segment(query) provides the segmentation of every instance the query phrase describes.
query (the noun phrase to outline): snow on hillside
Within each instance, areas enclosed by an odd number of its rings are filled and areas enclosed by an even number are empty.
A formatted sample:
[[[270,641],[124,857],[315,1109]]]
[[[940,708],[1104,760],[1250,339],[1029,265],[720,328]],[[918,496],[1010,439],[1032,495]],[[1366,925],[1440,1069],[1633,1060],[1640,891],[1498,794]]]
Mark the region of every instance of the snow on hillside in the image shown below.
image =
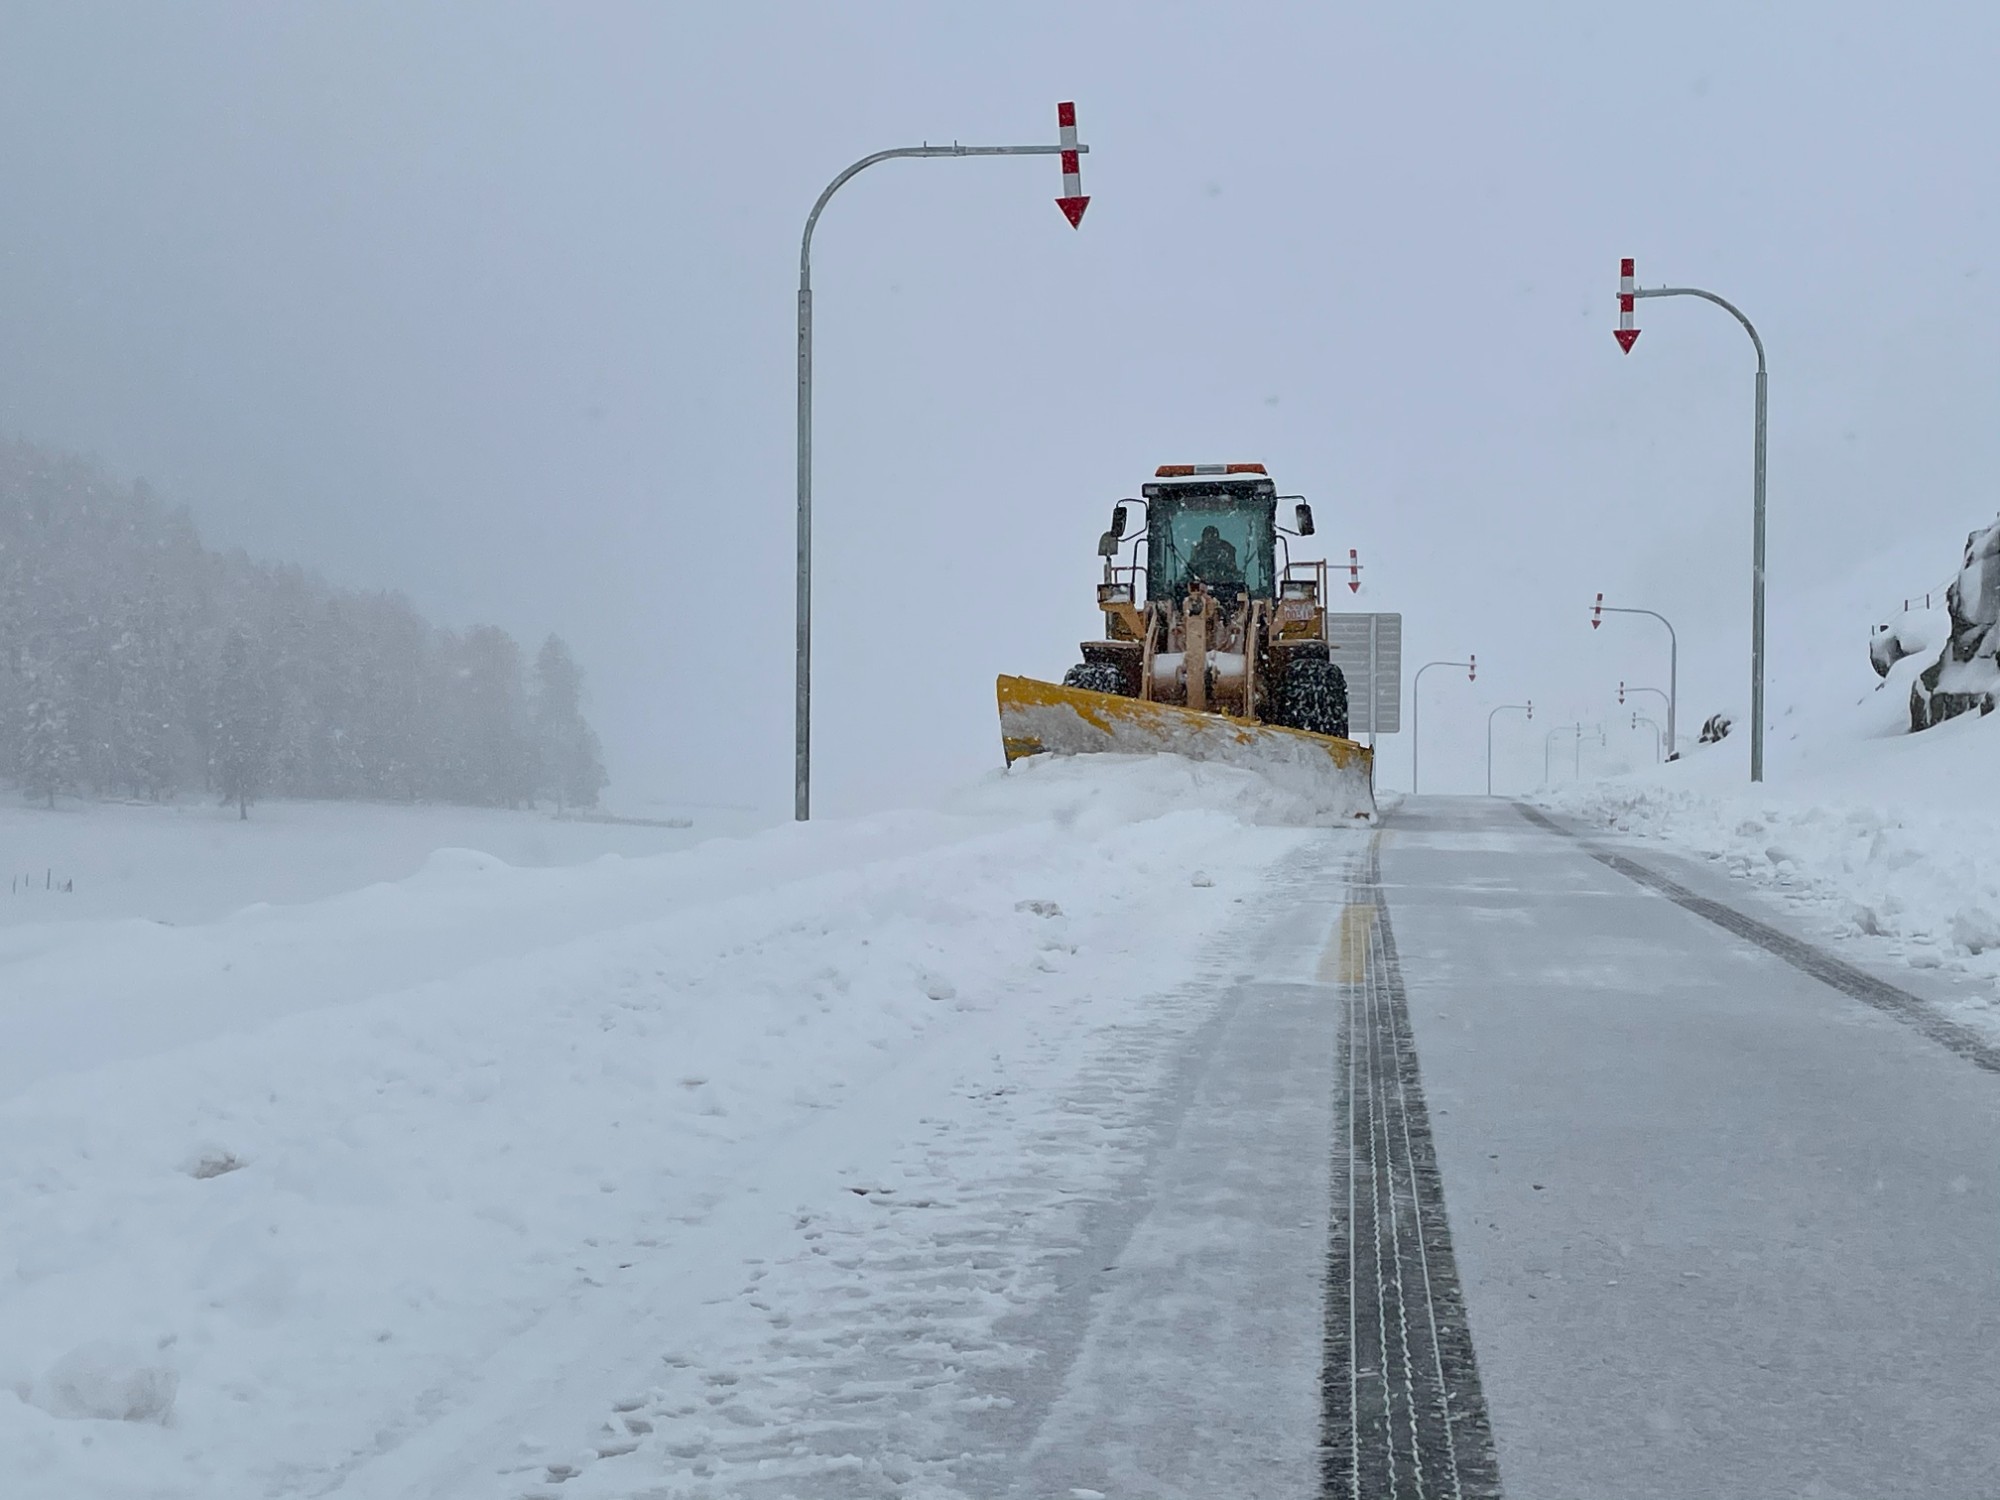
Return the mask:
[[[1945,536],[1901,548],[1790,606],[1794,614],[1772,636],[1786,644],[1771,677],[1766,781],[1755,788],[1749,783],[1747,714],[1738,714],[1734,732],[1718,746],[1690,745],[1681,762],[1547,791],[1537,800],[1586,823],[1670,842],[1784,895],[1824,928],[1865,942],[1880,958],[1979,977],[1986,985],[1963,1001],[1969,1021],[2000,1027],[2000,805],[1993,796],[1994,765],[2000,761],[2000,717],[1967,716],[1914,735],[1908,732],[1911,684],[1943,643],[1942,616],[1910,620],[1911,634],[1930,636],[1931,648],[1896,664],[1886,679],[1878,679],[1866,658],[1871,628],[1894,622],[1911,578],[1949,575],[1964,538]]]
[[[133,918],[19,928],[0,962],[0,1444],[10,1498],[397,1495],[619,1494],[633,1471],[731,1492],[731,1475],[794,1476],[815,1494],[871,1494],[924,1476],[918,1454],[1017,1361],[1004,1322],[1046,1299],[1093,1187],[1134,1168],[1135,1125],[1176,1041],[1203,1019],[1189,981],[1244,965],[1264,893],[1308,837],[1356,846],[1364,834],[1269,826],[1293,813],[1264,782],[1228,768],[1107,757],[996,773],[943,807],[719,839],[666,855],[539,870],[444,850],[408,877],[305,903],[171,928]],[[288,825],[274,818],[266,847],[280,867]]]

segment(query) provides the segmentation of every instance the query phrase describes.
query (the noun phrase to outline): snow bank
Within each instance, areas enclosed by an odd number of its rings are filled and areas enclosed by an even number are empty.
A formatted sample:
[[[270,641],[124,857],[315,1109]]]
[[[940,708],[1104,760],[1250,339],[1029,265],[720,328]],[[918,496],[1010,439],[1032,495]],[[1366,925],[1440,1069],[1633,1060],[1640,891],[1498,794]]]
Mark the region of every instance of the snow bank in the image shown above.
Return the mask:
[[[652,858],[537,871],[447,852],[409,878],[298,907],[249,911],[192,929],[101,923],[96,944],[44,943],[0,959],[10,977],[0,1036],[12,1072],[0,1097],[0,1440],[7,1494],[21,1500],[316,1493],[426,1494],[490,1492],[495,1432],[558,1480],[578,1465],[524,1434],[567,1402],[607,1397],[571,1364],[639,1330],[657,1358],[675,1325],[689,1337],[744,1275],[757,1214],[790,1232],[794,1201],[862,1203],[819,1152],[887,1117],[951,1122],[984,1098],[963,1076],[1005,1054],[1031,1077],[1069,1077],[1086,1036],[1143,1033],[1150,1008],[1216,948],[1217,935],[1300,841],[1281,795],[1233,768],[1101,758],[1026,765],[970,788],[945,808],[790,828]],[[964,1345],[1019,1303],[992,1296],[953,1327]]]
[[[1027,809],[1083,831],[1103,829],[1180,809],[1218,813],[1246,824],[1278,827],[1351,826],[1353,820],[1344,806],[1331,806],[1317,785],[1289,780],[1282,769],[1271,776],[1221,762],[1188,760],[1178,756],[1105,754],[1090,757],[1032,756],[1017,762],[1008,772],[991,775],[952,798],[946,805],[959,811],[1016,816]]]

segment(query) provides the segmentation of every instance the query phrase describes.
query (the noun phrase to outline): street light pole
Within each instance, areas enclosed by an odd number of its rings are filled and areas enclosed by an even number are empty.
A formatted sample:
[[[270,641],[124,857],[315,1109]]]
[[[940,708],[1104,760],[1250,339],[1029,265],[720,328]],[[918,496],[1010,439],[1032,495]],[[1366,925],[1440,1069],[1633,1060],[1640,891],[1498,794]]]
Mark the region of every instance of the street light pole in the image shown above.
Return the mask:
[[[1552,753],[1553,739],[1563,728],[1572,726],[1556,726],[1548,731],[1545,736],[1545,770],[1544,787],[1552,786]]]
[[[1493,721],[1498,712],[1505,710],[1513,710],[1524,711],[1531,722],[1532,718],[1532,700],[1521,705],[1503,704],[1497,706],[1489,712],[1487,730],[1486,792],[1488,796],[1492,796]]]
[[[1419,692],[1422,675],[1431,668],[1440,666],[1463,667],[1469,671],[1469,680],[1476,681],[1476,655],[1470,655],[1467,661],[1432,661],[1418,668],[1413,678],[1411,698],[1412,732],[1412,796],[1418,792],[1419,743]]]
[[[1623,704],[1623,694],[1630,693],[1650,693],[1661,698],[1663,702],[1671,711],[1671,700],[1665,691],[1653,687],[1631,686],[1621,682],[1620,687],[1621,698],[1619,703]]]
[[[1670,755],[1678,755],[1678,742],[1676,737],[1677,709],[1677,635],[1671,622],[1663,615],[1651,610],[1603,605],[1603,594],[1599,592],[1593,608],[1592,628],[1597,629],[1601,623],[1601,613],[1622,613],[1648,616],[1657,620],[1667,628],[1670,639],[1670,689],[1667,695],[1667,740]]]
[[[1647,716],[1639,715],[1635,713],[1632,720],[1634,729],[1642,724],[1651,728],[1655,734],[1656,744],[1656,763],[1661,757],[1661,732],[1659,724]]]
[[[853,163],[830,182],[812,206],[802,233],[797,304],[797,548],[795,718],[795,821],[806,821],[810,815],[810,768],[812,493],[812,312],[810,253],[814,228],[833,194],[856,174],[880,162],[901,158],[1026,156],[1062,155],[1065,178],[1065,197],[1057,201],[1074,227],[1078,224],[1088,199],[1081,196],[1075,173],[1076,158],[1090,149],[1076,142],[1073,105],[1059,105],[1060,140],[1057,144],[1010,146],[923,145],[878,151]]]
[[[1580,779],[1580,754],[1582,723],[1579,721],[1571,726],[1557,726],[1551,729],[1545,737],[1545,786],[1550,780],[1553,737],[1566,727],[1573,732],[1573,779]],[[1598,729],[1601,746],[1606,742],[1601,724]]]
[[[1766,495],[1767,408],[1768,378],[1765,351],[1759,333],[1743,312],[1721,296],[1699,288],[1681,287],[1638,288],[1633,280],[1634,264],[1629,257],[1621,263],[1621,325],[1617,339],[1627,354],[1639,333],[1629,321],[1634,299],[1680,296],[1694,296],[1719,306],[1737,320],[1751,339],[1757,360],[1754,402],[1753,512],[1753,561],[1751,781],[1756,784],[1763,780],[1765,643]]]

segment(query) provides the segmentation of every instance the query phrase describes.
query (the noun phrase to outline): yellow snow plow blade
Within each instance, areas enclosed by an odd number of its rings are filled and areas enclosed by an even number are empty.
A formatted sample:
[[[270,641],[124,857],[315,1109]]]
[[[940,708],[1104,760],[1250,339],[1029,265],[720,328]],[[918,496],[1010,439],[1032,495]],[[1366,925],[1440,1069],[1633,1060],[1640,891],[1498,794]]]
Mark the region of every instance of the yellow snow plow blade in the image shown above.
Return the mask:
[[[1372,751],[1354,741],[1203,711],[1002,674],[996,683],[1006,762],[1037,754],[1176,754],[1194,760],[1227,763],[1261,773],[1280,786],[1309,798],[1316,807],[1338,817],[1369,818],[1374,815]]]

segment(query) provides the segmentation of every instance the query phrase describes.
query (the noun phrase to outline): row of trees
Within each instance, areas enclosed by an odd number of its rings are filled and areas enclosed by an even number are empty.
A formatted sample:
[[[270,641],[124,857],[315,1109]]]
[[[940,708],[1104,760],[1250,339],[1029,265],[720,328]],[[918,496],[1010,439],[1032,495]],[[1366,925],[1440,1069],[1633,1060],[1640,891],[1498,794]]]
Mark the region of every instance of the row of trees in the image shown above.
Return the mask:
[[[456,632],[430,625],[400,595],[336,589],[304,570],[205,549],[185,512],[165,509],[141,484],[121,487],[91,464],[20,443],[0,443],[0,776],[49,801],[67,791],[158,799],[202,789],[247,808],[260,795],[529,805],[542,796],[568,806],[593,806],[606,780],[597,738],[582,714],[583,673],[560,638],[549,637],[529,670],[518,643],[496,626]]]

